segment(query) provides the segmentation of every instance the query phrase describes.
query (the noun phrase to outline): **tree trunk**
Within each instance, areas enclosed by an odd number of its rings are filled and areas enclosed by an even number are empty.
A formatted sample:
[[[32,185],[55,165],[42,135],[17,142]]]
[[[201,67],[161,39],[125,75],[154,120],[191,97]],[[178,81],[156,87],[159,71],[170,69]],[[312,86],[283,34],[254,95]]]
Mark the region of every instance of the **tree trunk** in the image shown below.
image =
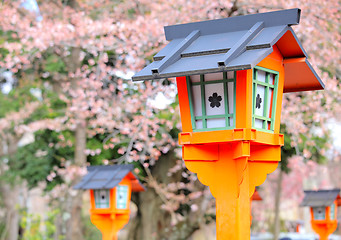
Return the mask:
[[[67,213],[70,213],[69,218],[66,222],[66,240],[84,240],[83,232],[82,217],[82,191],[77,191],[71,190],[67,197]],[[74,160],[74,164],[79,167],[84,167],[87,162],[87,158],[85,153],[87,136],[87,131],[86,120],[76,115],[75,119],[77,123],[75,130],[75,145]],[[79,56],[80,56],[81,50],[80,48],[72,48],[71,53],[67,61],[68,71],[74,73],[80,68],[81,64]],[[72,78],[71,81],[71,85],[73,89],[80,88],[78,84],[79,80],[78,78]],[[68,3],[70,7],[76,8],[78,5],[76,0],[73,0]],[[72,186],[79,182],[80,178],[76,176],[70,185]]]
[[[18,206],[19,202],[20,189],[21,185],[14,183],[9,183],[5,181],[0,181],[0,194],[5,207],[5,212],[6,220],[5,231],[0,237],[1,240],[5,239],[6,240],[17,240],[19,237],[19,224],[20,218]],[[0,149],[1,147],[0,155],[7,154],[14,154],[17,150],[18,137],[15,137],[9,134],[5,137],[8,138],[0,142]],[[0,173],[3,172],[1,165]]]
[[[184,220],[176,224],[172,224],[172,217],[170,213],[162,209],[162,204],[164,203],[157,192],[154,188],[149,187],[146,191],[135,194],[132,195],[132,201],[135,202],[138,207],[137,217],[131,219],[126,228],[128,231],[128,236],[125,240],[169,240],[188,239],[196,230],[200,228],[200,224],[204,222],[204,214],[201,210],[205,211],[207,208],[199,209],[198,211],[194,212],[189,211],[189,214],[184,216]],[[159,183],[166,185],[173,182],[180,182],[182,178],[181,174],[182,170],[170,177],[167,175],[169,168],[173,167],[176,163],[176,159],[173,152],[171,152],[166,155],[161,157],[156,163],[156,164],[152,169],[152,175],[157,181]],[[204,186],[198,183],[200,190],[204,190]],[[204,201],[202,197],[201,203]]]
[[[0,187],[1,196],[5,207],[6,215],[6,224],[4,236],[5,236],[4,240],[18,240],[19,236],[19,213],[18,209],[20,189],[20,185],[11,185],[7,183],[1,182]]]
[[[66,240],[84,240],[83,234],[82,215],[82,191],[73,191],[74,195],[69,193],[68,213],[71,215],[66,224],[67,228],[66,229]],[[86,166],[86,157],[85,153],[86,145],[86,130],[85,121],[78,124],[75,131],[75,157],[74,161],[76,166]],[[76,177],[74,180],[72,185],[76,184],[80,179]]]
[[[280,204],[282,188],[282,184],[283,172],[284,171],[280,170],[279,175],[276,182],[277,186],[275,196],[275,208],[274,227],[274,240],[278,240],[280,231]]]

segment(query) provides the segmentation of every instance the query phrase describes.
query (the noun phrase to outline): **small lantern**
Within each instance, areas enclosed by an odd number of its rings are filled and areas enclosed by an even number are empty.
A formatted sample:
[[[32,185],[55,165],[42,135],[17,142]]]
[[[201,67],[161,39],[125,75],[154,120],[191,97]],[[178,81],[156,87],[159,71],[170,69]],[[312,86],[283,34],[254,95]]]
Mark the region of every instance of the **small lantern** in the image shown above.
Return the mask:
[[[263,200],[258,191],[257,188],[256,188],[253,195],[252,196],[251,201],[262,201]]]
[[[129,203],[130,205],[131,192],[137,192],[145,190],[144,186],[139,182],[136,176],[132,172],[134,168],[133,165],[116,165],[112,166],[92,166],[88,167],[88,174],[84,176],[80,183],[79,183],[73,188],[78,189],[86,189],[90,190],[90,197],[91,207],[90,212],[91,222],[102,232],[103,240],[110,240],[117,239],[117,232],[126,225],[129,220],[130,210]]]
[[[328,240],[328,236],[336,230],[337,226],[337,207],[338,199],[340,199],[340,194],[339,196],[340,189],[334,189],[332,190],[305,191],[304,190],[305,196],[300,206],[309,206],[311,213],[311,224],[314,231],[320,235],[320,240]]]
[[[166,40],[172,41],[154,56],[154,61],[131,78],[135,81],[176,77],[182,127],[182,131],[179,135],[179,142],[183,147],[183,158],[188,169],[198,175],[198,179],[205,185],[209,186],[212,194],[216,199],[217,239],[228,239],[241,240],[250,239],[250,199],[256,187],[263,183],[267,175],[275,170],[280,160],[281,147],[284,143],[284,136],[279,133],[282,99],[283,93],[323,89],[324,85],[309,63],[305,52],[291,26],[299,23],[301,9],[287,10],[169,26],[165,27]]]
[[[261,201],[263,200],[259,193],[257,189],[257,186],[251,198],[250,205],[250,212],[251,210],[250,217],[250,224],[252,224],[252,218],[253,220],[252,213],[252,202],[255,201]]]

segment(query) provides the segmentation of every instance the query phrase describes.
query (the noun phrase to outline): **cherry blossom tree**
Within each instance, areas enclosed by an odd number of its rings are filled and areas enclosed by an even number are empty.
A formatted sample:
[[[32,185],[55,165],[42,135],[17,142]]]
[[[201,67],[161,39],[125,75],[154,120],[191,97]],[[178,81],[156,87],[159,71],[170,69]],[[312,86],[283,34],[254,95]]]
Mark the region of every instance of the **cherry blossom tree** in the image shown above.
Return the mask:
[[[297,7],[302,9],[301,24],[293,28],[310,56],[310,60],[326,85],[325,91],[294,94],[286,94],[283,100],[282,119],[286,132],[290,137],[286,145],[291,157],[288,166],[296,177],[303,176],[298,170],[309,160],[320,161],[332,145],[323,141],[328,135],[328,121],[340,117],[340,73],[338,69],[341,57],[336,53],[340,47],[340,23],[338,19],[340,8],[336,0],[318,3],[311,0],[295,1],[291,0],[253,1],[245,0],[217,1],[146,1],[66,0],[37,1],[40,9],[38,20],[36,12],[26,10],[19,1],[3,1],[0,12],[0,68],[12,73],[17,82],[12,94],[2,95],[1,102],[18,102],[17,106],[8,106],[0,116],[0,140],[2,145],[16,145],[26,134],[34,134],[35,142],[1,153],[9,162],[1,162],[1,174],[14,173],[34,186],[40,181],[46,181],[54,202],[71,217],[65,221],[67,239],[83,239],[81,220],[81,195],[70,188],[79,178],[88,164],[113,164],[134,163],[137,168],[137,173],[150,190],[132,196],[138,207],[138,214],[128,227],[131,231],[128,239],[179,239],[186,239],[197,229],[211,220],[211,211],[215,204],[209,193],[183,165],[176,141],[180,129],[178,105],[174,97],[176,90],[173,80],[133,84],[128,80],[131,73],[139,70],[152,60],[152,56],[165,44],[162,27],[168,25]],[[27,166],[35,170],[30,157],[34,159],[46,160],[49,164],[39,164],[49,170],[36,177],[38,172],[20,171]],[[164,96],[174,102],[161,109],[155,105],[153,99],[159,95]],[[335,160],[341,155],[335,151]]]

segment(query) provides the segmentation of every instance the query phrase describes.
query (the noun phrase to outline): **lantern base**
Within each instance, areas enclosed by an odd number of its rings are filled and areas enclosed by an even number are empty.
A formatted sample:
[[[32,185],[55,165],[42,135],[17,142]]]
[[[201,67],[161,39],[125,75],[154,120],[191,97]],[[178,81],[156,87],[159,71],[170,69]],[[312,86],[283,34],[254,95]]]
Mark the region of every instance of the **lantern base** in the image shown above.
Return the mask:
[[[328,220],[317,221],[313,221],[315,220],[311,221],[311,225],[314,231],[320,236],[320,240],[328,240],[328,236],[334,232],[337,228],[337,222],[336,220],[326,221]]]
[[[225,143],[210,145],[185,145],[183,148],[183,154],[186,167],[192,172],[197,173],[199,181],[210,188],[211,193],[216,199],[216,214],[217,240],[243,240],[250,239],[250,199],[254,193],[255,187],[261,184],[265,181],[267,175],[275,170],[280,160],[280,146],[264,145],[257,144],[256,148],[251,141],[240,141],[239,142]]]
[[[119,230],[120,230],[128,223],[129,219],[129,214],[92,214],[90,217],[92,223],[101,231],[102,235],[102,240],[117,240],[117,234]]]

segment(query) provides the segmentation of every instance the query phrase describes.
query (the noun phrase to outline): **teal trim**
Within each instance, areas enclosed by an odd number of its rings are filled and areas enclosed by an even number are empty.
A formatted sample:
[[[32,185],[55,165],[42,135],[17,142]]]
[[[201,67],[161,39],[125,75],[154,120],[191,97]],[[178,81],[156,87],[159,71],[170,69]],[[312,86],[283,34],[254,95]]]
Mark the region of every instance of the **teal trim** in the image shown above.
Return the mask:
[[[201,88],[201,92],[202,108],[202,115],[205,116],[206,114],[206,104],[204,83],[205,79],[204,81],[204,75],[200,75],[200,82],[202,83]],[[203,128],[207,128],[207,123],[206,119],[203,119]]]
[[[264,90],[265,90],[264,95],[264,99],[263,112],[263,116],[267,116],[268,110],[268,104],[269,86],[266,86]],[[265,80],[267,84],[269,80],[269,73],[266,72],[266,75]],[[267,123],[265,120],[263,123],[263,129],[267,129]]]
[[[229,98],[227,82],[224,82],[223,85],[224,85],[225,101],[224,100],[225,108],[225,123],[226,127],[229,127],[230,125],[229,121],[229,117],[227,117],[229,114],[229,109],[228,100]],[[225,81],[227,78],[227,73],[225,72],[223,72],[223,80]]]
[[[258,66],[255,66],[254,69],[256,69],[260,70],[270,73],[272,73],[277,75],[280,74],[276,71],[269,69]]]
[[[260,130],[267,132],[272,132],[274,131],[274,127],[276,112],[277,95],[278,89],[278,81],[279,73],[276,71],[257,66],[253,69],[253,86],[252,109],[252,125],[255,129]],[[263,116],[261,116],[255,115],[255,110],[256,96],[257,86],[261,85],[265,87],[264,92],[264,102],[263,109],[264,107]],[[258,70],[265,71],[266,73],[265,83],[257,80],[258,78]],[[271,100],[270,91],[270,87],[273,91],[272,108],[270,113],[271,117],[267,117],[270,106],[268,106],[268,99],[270,98]],[[255,122],[256,118],[263,121],[263,128],[256,128],[255,126]],[[270,81],[269,82],[270,73],[274,74],[275,76],[275,80],[274,84],[269,83]],[[270,125],[270,129],[268,129],[269,123]]]
[[[252,100],[253,98],[252,113],[252,126],[256,125],[255,124],[255,119],[254,115],[256,102],[256,96],[257,84],[256,80],[258,77],[258,73],[257,69],[254,69],[253,84],[253,96]]]
[[[214,80],[206,81],[202,83],[203,82],[193,82],[192,85],[200,85],[204,84],[205,85],[218,83],[233,82],[235,81],[230,79],[225,79],[225,78],[221,80]]]
[[[126,185],[118,185],[116,188],[116,208],[119,209],[127,209],[128,205],[128,186]]]
[[[98,189],[94,190],[95,206],[97,208],[103,209],[105,208],[109,208],[110,190],[105,189],[101,189],[97,190]],[[101,197],[102,197],[100,193],[102,192],[105,192],[105,202],[101,201]]]
[[[233,126],[230,126],[234,128],[236,125],[236,113],[235,115],[236,109],[236,76],[237,74],[235,70],[234,72],[234,76],[233,89],[234,87],[233,95],[234,93],[233,100],[233,108],[234,106],[233,113]]]
[[[210,131],[225,130],[234,129],[234,127],[226,127],[224,128],[209,128],[203,129],[205,128],[201,129],[196,129],[192,131],[194,132],[199,132]]]
[[[256,99],[257,83],[258,81],[255,80],[258,78],[258,72],[256,68],[255,70],[255,74],[254,78],[255,78],[253,81],[254,93],[253,98],[254,96],[253,103],[252,118],[253,122],[252,120],[252,126],[254,126],[256,121],[254,112],[256,111]]]
[[[257,115],[254,115],[255,120],[256,119],[268,121],[271,121],[271,118]]]
[[[261,85],[267,87],[274,88],[275,86],[269,83],[265,83],[260,81],[254,80],[252,81],[255,83],[257,83],[257,85]]]
[[[206,118],[207,119],[222,118],[229,117],[233,117],[233,114],[230,114],[226,115],[223,114],[219,115],[211,115],[199,116],[195,116],[195,120],[201,120]]]
[[[190,77],[186,77],[189,99],[190,109],[192,124],[193,131],[208,131],[217,130],[232,129],[235,125],[235,119],[236,97],[235,95],[236,91],[236,72],[234,72],[233,79],[228,79],[227,73],[223,71],[223,79],[219,80],[205,81],[204,75],[200,75],[200,82],[191,82]],[[207,115],[206,110],[206,105],[205,86],[209,84],[213,84],[222,83],[224,90],[224,96],[225,114],[215,115]],[[192,86],[200,86],[201,96],[201,100],[202,116],[195,116],[194,111],[194,106],[192,90]],[[224,118],[226,127],[218,128],[207,128],[207,119],[217,119],[219,118]],[[229,100],[228,85],[229,81],[233,83],[233,106],[234,110],[230,109]],[[202,120],[202,129],[196,129],[196,120]],[[230,119],[234,123],[230,124]],[[234,113],[230,114],[230,110]]]
[[[335,219],[335,207],[336,209],[335,204],[334,202],[330,207],[330,219],[333,220]]]
[[[274,87],[272,106],[273,106],[271,116],[271,121],[270,128],[273,132],[274,129],[274,126],[276,119],[275,120],[276,114],[276,107],[278,91],[278,86],[279,76],[278,73],[275,77],[275,89]]]
[[[192,129],[195,129],[196,128],[196,124],[194,120],[193,122],[194,116],[194,112],[192,98],[192,91],[191,82],[189,76],[187,76],[186,79],[188,94],[190,108],[190,112],[192,121]]]

